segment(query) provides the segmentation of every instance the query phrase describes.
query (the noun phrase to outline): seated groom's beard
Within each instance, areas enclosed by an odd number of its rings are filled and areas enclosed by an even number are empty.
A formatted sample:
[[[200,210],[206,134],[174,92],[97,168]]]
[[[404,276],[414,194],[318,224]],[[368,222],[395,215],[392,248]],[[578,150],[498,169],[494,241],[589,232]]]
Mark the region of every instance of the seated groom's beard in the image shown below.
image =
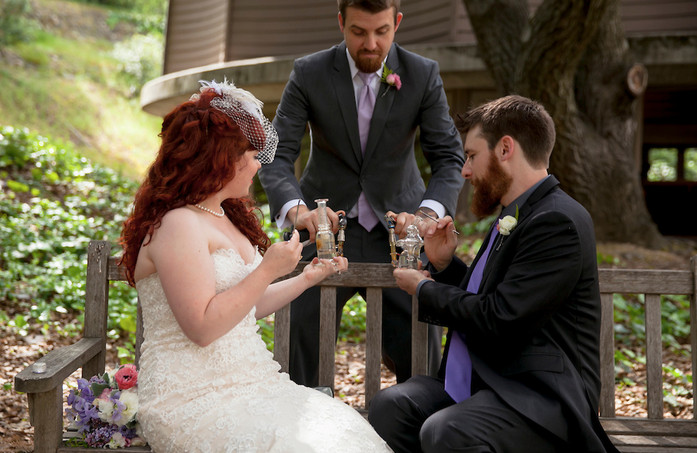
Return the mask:
[[[493,214],[499,205],[502,198],[509,189],[512,183],[512,177],[505,172],[492,152],[490,155],[487,171],[483,178],[473,182],[474,190],[472,201],[471,210],[477,217],[482,218]]]

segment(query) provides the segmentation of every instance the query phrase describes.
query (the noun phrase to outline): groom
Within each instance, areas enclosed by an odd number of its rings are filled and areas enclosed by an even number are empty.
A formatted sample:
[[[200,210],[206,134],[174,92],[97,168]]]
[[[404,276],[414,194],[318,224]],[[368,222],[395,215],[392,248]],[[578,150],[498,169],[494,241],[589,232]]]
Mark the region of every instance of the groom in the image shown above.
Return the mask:
[[[370,404],[369,421],[396,452],[595,452],[616,451],[598,421],[600,301],[593,222],[586,210],[559,188],[559,182],[546,172],[555,139],[554,122],[541,105],[521,96],[508,96],[481,106],[458,118],[458,128],[465,137],[466,161],[461,173],[474,187],[472,210],[477,216],[491,215],[500,203],[503,209],[470,268],[453,255],[456,245],[451,218],[442,218],[425,233],[425,251],[429,259],[430,274],[415,270],[398,269],[393,272],[400,287],[409,293],[418,295],[420,320],[448,327],[448,338],[439,377],[417,376],[380,392]]]

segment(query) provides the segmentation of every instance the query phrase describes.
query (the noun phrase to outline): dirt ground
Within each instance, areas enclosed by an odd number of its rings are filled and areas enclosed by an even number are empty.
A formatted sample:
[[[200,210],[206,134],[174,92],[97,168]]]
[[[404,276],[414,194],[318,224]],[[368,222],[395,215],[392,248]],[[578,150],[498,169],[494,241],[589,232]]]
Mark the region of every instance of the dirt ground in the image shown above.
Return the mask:
[[[2,324],[0,328],[0,352],[3,359],[0,368],[0,452],[19,453],[32,451],[33,429],[28,423],[27,395],[16,393],[13,389],[13,378],[22,369],[49,351],[75,340],[59,336],[54,332],[42,333],[38,325],[28,329],[28,335],[22,336]],[[615,262],[601,264],[601,267],[667,269],[689,269],[689,257],[697,254],[697,242],[676,240],[664,251],[649,250],[629,244],[600,244],[598,248],[600,256],[612,256],[616,258]],[[364,362],[365,352],[363,344],[339,343],[337,347],[337,358],[335,388],[336,397],[356,408],[364,408],[364,392],[363,387],[365,366]],[[617,393],[616,401],[617,412],[622,415],[645,415],[645,391],[638,385],[623,388]],[[688,418],[692,416],[691,394],[678,398],[685,406],[666,409],[666,417]],[[686,373],[691,374],[691,365],[686,357],[664,357],[666,363],[671,362]],[[382,367],[382,388],[395,384],[394,375]],[[117,364],[116,344],[110,344],[107,364]],[[11,319],[16,313],[16,308],[0,302],[0,311],[4,311]],[[640,383],[645,380],[645,372],[641,367],[636,370],[635,380]],[[79,375],[75,373],[66,382],[65,389],[74,384]],[[61,315],[61,323],[73,322],[72,316]]]

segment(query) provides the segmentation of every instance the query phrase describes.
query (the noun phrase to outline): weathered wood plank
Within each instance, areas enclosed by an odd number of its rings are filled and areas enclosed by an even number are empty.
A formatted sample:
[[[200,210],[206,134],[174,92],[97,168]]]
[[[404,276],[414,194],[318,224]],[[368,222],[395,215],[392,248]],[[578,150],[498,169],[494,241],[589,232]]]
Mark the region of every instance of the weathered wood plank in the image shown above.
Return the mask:
[[[645,294],[645,301],[646,352],[647,384],[647,408],[648,418],[653,419],[663,419],[662,365],[661,317],[660,294]]]
[[[693,276],[692,283],[692,287],[690,307],[690,338],[691,350],[692,368],[693,378],[697,367],[697,256],[692,256],[690,263],[691,272]],[[697,391],[695,391],[694,377],[693,380],[693,419],[697,420],[697,413],[694,409],[697,405]]]
[[[327,278],[322,282],[322,286],[354,287],[373,288],[396,288],[397,284],[392,274],[394,269],[390,264],[384,263],[349,263],[348,271],[333,275]],[[299,274],[302,270],[309,262],[301,260],[294,271],[279,280],[289,278]]]
[[[630,435],[611,435],[611,438],[614,444],[618,446],[645,446],[649,445],[657,447],[668,447],[672,448],[679,447],[689,447],[693,449],[697,448],[697,439],[690,437],[684,437],[677,435],[655,436],[640,434],[634,434]]]
[[[106,451],[110,453],[115,452],[140,453],[147,453],[151,452],[151,448],[148,446],[129,447],[125,448],[107,449],[100,449],[81,447],[69,447],[64,444],[55,451],[57,453],[95,453],[101,451]]]
[[[104,449],[100,449],[85,447],[76,447],[68,446],[66,443],[72,439],[81,437],[77,430],[69,428],[62,434],[62,443],[56,451],[56,453],[95,453],[100,451],[117,452],[140,453],[148,453],[152,451],[149,445],[142,446],[135,446],[124,448]]]
[[[336,330],[336,287],[328,286],[322,286],[320,293],[320,306],[319,365],[319,385],[334,388],[335,362]]]
[[[614,321],[613,316],[614,312],[613,299],[612,294],[601,294],[601,320],[600,343],[600,370],[601,390],[599,402],[599,411],[601,416],[614,416],[615,412],[615,397],[614,399],[615,387],[614,352]]]
[[[118,261],[119,263],[120,257],[110,257],[108,267],[108,281],[126,281],[125,267],[119,266]]]
[[[41,393],[50,391],[55,388],[61,386],[64,380],[90,358],[97,356],[103,348],[102,340],[98,338],[82,338],[73,344],[56,349],[45,355],[36,362],[23,370],[15,376],[15,390],[20,392],[33,393]],[[33,372],[36,363],[46,363],[46,372],[39,374]]]
[[[290,314],[291,308],[289,304],[274,313],[274,359],[281,365],[281,369],[284,373],[289,371],[289,360],[290,350],[289,346],[290,330]]]
[[[695,453],[695,448],[691,447],[670,447],[651,445],[646,445],[642,446],[636,445],[616,445],[618,449],[621,453]]]
[[[30,416],[30,422],[34,427],[34,453],[54,453],[60,442],[63,429],[62,398],[62,384],[44,392],[28,393],[29,408]]]
[[[609,418],[601,417],[601,423],[608,434],[619,434],[628,435],[636,433],[651,436],[661,436],[670,435],[689,436],[697,438],[697,423],[689,419],[672,419],[650,420],[646,418],[632,417],[617,417]]]
[[[619,269],[599,269],[599,284],[601,293],[616,293],[639,294],[651,293],[668,295],[669,294],[692,294],[694,290],[693,287],[693,277],[691,271],[673,270]]]
[[[418,299],[414,295],[412,298],[412,315],[411,364],[411,369],[412,375],[424,375],[428,374],[428,324],[418,321]]]
[[[138,296],[137,303],[137,312],[136,333],[135,356],[134,360],[136,367],[139,367],[139,363],[141,354],[141,346],[143,342],[144,334],[143,325],[142,308]]]
[[[108,270],[111,247],[111,243],[107,241],[90,241],[88,248],[88,259],[86,283],[86,297],[84,317],[84,337],[103,339],[103,346],[98,354],[82,365],[82,376],[88,379],[92,376],[104,373],[106,354],[106,339],[108,312],[108,303],[109,291]]]
[[[381,379],[381,372],[380,368],[382,345],[382,290],[379,288],[368,288],[366,296],[366,341],[365,390],[365,407],[368,408],[371,400],[380,389]]]

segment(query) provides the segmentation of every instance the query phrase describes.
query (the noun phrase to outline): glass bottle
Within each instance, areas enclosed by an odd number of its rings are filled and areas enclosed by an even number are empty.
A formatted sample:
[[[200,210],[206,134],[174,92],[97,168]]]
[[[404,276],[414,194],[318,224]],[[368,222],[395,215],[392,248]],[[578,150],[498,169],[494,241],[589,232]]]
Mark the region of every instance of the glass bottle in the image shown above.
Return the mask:
[[[334,233],[331,230],[331,225],[328,219],[326,210],[328,199],[318,199],[314,201],[317,203],[318,211],[318,230],[316,234],[316,246],[318,259],[332,259],[336,254]]]
[[[399,257],[399,262],[398,267],[401,268],[418,269],[419,257],[421,249],[423,245],[423,241],[419,234],[418,226],[412,224],[407,227],[407,236],[404,238],[397,241],[396,245],[403,249]]]

